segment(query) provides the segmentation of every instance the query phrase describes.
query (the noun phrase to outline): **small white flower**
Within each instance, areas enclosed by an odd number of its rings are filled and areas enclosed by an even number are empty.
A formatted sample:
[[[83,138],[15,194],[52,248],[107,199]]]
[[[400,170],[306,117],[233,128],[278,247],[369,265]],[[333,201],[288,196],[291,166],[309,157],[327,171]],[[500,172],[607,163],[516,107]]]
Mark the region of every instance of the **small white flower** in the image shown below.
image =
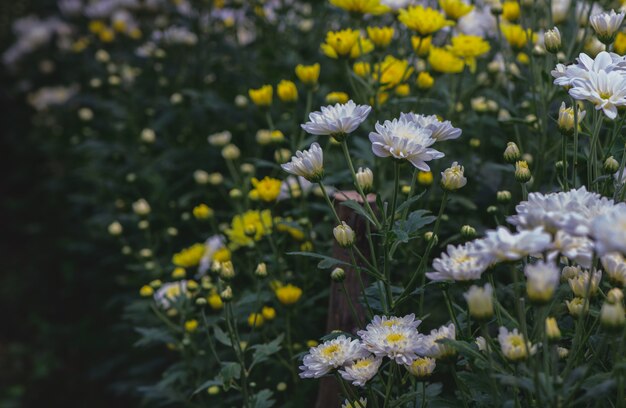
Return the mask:
[[[572,235],[587,235],[590,230],[590,223],[597,216],[611,210],[615,206],[613,200],[603,197],[596,193],[588,192],[584,186],[577,190],[573,189],[567,192],[551,193],[552,194],[530,193],[527,201],[522,202],[516,206],[516,215],[507,218],[507,221],[513,225],[517,226],[518,230],[535,228],[540,226],[550,233],[555,233],[560,229]]]
[[[187,289],[187,281],[183,280],[182,281],[166,283],[161,286],[158,291],[156,291],[154,295],[154,299],[158,306],[164,309],[168,309],[174,305],[180,297],[188,295]]]
[[[225,238],[221,235],[214,235],[205,240],[205,250],[204,254],[201,259],[198,268],[198,275],[205,275],[208,270],[210,269],[215,252],[225,247]]]
[[[619,286],[626,287],[626,261],[622,255],[618,253],[608,253],[601,258],[601,261],[607,276],[609,280]]]
[[[617,117],[618,107],[626,105],[626,79],[622,73],[616,72],[607,72],[601,71],[599,72],[589,72],[587,79],[577,79],[573,81],[573,88],[569,89],[569,93],[574,99],[581,100],[586,100],[594,104],[596,110],[602,110],[608,118],[613,119]]]
[[[507,359],[513,361],[518,361],[526,359],[530,353],[530,355],[534,354],[537,350],[537,346],[530,343],[530,341],[525,341],[524,336],[515,329],[510,332],[504,327],[500,327],[499,330],[498,341],[500,344],[502,352]]]
[[[425,163],[428,161],[441,158],[444,154],[434,149],[428,147],[436,142],[431,136],[431,131],[403,118],[390,121],[385,121],[384,124],[377,123],[375,126],[376,132],[369,133],[369,138],[372,143],[372,150],[376,156],[383,157],[393,157],[397,159],[402,159],[410,161],[415,167],[423,171],[429,171],[430,167]]]
[[[426,115],[411,113],[401,113],[399,118],[413,122],[424,128],[431,130],[431,138],[432,138],[439,142],[446,140],[456,139],[461,136],[462,130],[454,127],[450,121],[440,121],[436,115]]]
[[[405,366],[408,371],[413,375],[418,378],[426,378],[430,376],[436,367],[436,363],[435,359],[428,357],[418,357],[413,361],[411,365]]]
[[[485,338],[481,336],[478,336],[475,341],[475,343],[477,346],[479,350],[483,352],[488,350],[488,348],[487,343]]]
[[[433,281],[447,281],[445,280],[459,281],[478,280],[489,265],[482,260],[477,251],[476,246],[472,241],[458,246],[448,245],[445,253],[442,253],[439,258],[433,259],[433,267],[436,272],[432,272],[426,273],[426,276]]]
[[[135,214],[142,216],[148,215],[151,211],[151,208],[149,204],[145,199],[142,198],[138,200],[134,202],[133,201],[132,207]]]
[[[398,320],[392,319],[384,320],[377,315],[372,322],[367,325],[365,330],[360,330],[357,334],[361,337],[364,347],[370,352],[374,354],[378,357],[387,357],[395,361],[399,364],[410,365],[417,356],[423,352],[423,335],[417,332],[417,326],[422,322],[419,320],[415,320],[415,316],[412,314],[401,319],[399,324],[393,324]]]
[[[613,10],[591,16],[590,20],[590,24],[593,28],[598,38],[603,42],[608,44],[612,43],[624,19],[625,13],[623,12],[617,13]]]
[[[323,151],[318,143],[313,143],[309,150],[297,151],[295,156],[292,157],[290,162],[280,165],[287,172],[294,175],[303,177],[312,182],[319,181],[323,175]]]
[[[550,248],[551,242],[551,237],[541,227],[517,233],[511,233],[507,228],[500,226],[495,230],[487,231],[484,239],[473,241],[476,243],[478,252],[483,258],[483,262],[487,263],[518,260],[526,256],[536,254]]]
[[[303,357],[303,365],[299,367],[302,372],[299,374],[301,378],[318,378],[323,376],[334,369],[340,367],[349,362],[368,356],[368,352],[364,350],[360,341],[350,339],[343,335],[331,340],[330,340],[310,349],[308,354]]]
[[[413,3],[414,0],[380,0],[380,4],[386,6],[395,11],[406,7]]]
[[[626,205],[620,204],[609,211],[596,217],[592,222],[591,227],[591,234],[595,240],[597,252],[602,255],[608,252],[619,252],[626,255]]]
[[[592,275],[589,271],[581,272],[575,277],[569,279],[568,282],[574,294],[578,297],[584,298],[588,293],[591,297],[597,292],[599,284],[601,280],[602,274],[602,270],[595,270]]]
[[[557,64],[556,68],[551,73],[555,79],[554,84],[560,86],[571,88],[575,80],[584,80],[589,78],[591,72],[598,73],[601,71],[608,72],[616,71],[623,72],[626,70],[626,58],[614,53],[610,53],[602,51],[594,59],[584,53],[579,54],[576,64],[566,66],[562,64]]]
[[[315,185],[303,177],[288,176],[282,183],[279,196],[277,197],[277,201],[281,201],[287,199],[300,197],[302,194],[307,195],[315,186]],[[328,194],[332,195],[335,189],[329,186],[325,186]]]
[[[554,237],[553,246],[554,251],[549,254],[549,258],[551,258],[559,253],[563,255],[569,259],[586,268],[590,268],[593,255],[594,246],[593,241],[585,236],[574,236],[562,231],[558,231]]]
[[[371,106],[365,105],[357,105],[351,100],[344,104],[339,104],[321,107],[321,111],[312,112],[309,116],[310,121],[301,126],[307,132],[314,135],[344,136],[352,132],[358,128],[361,123],[365,121],[371,110]]]
[[[376,375],[383,359],[373,356],[369,356],[364,358],[359,359],[339,370],[339,372],[343,379],[350,382],[354,385],[364,387],[366,382],[368,381]]]
[[[559,284],[560,278],[560,272],[554,263],[548,263],[541,261],[534,264],[529,264],[525,267],[524,272],[527,279],[526,288],[529,299],[538,302],[546,302],[551,299],[555,291]]]
[[[483,288],[476,285],[472,285],[467,292],[463,295],[467,302],[470,315],[477,319],[483,320],[491,318],[493,314],[493,288],[488,282]]]
[[[433,329],[428,336],[424,336],[424,348],[421,354],[424,356],[437,359],[441,359],[455,354],[456,353],[455,349],[438,341],[445,339],[455,340],[455,327],[453,323],[451,323],[446,326],[442,326],[438,329]]]

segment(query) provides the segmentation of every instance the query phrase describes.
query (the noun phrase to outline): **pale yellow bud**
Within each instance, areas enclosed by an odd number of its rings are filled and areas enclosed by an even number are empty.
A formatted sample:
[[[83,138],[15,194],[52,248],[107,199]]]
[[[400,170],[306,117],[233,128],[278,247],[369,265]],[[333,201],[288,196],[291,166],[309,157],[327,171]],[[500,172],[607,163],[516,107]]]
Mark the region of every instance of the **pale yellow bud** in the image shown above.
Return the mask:
[[[333,229],[333,234],[336,240],[340,246],[345,247],[349,247],[353,245],[355,240],[355,233],[352,228],[343,221],[342,223]]]
[[[472,317],[478,320],[489,320],[493,315],[493,288],[488,282],[483,288],[475,285],[471,286],[469,290],[464,295],[464,296],[468,304],[469,312]]]

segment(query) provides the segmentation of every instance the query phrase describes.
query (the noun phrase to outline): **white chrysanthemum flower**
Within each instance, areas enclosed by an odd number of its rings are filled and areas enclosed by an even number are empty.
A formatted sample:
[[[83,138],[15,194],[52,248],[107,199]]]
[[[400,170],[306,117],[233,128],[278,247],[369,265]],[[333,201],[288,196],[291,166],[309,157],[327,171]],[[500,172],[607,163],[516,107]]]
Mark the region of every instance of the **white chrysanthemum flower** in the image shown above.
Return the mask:
[[[610,252],[619,252],[626,255],[626,205],[620,204],[611,209],[594,218],[591,224],[591,234],[595,240],[596,250],[600,255]]]
[[[386,121],[381,126],[380,122],[375,125],[376,131],[369,134],[369,138],[372,143],[372,150],[376,156],[383,157],[393,157],[397,159],[404,159],[410,161],[417,168],[423,171],[430,171],[430,167],[425,162],[443,157],[444,154],[434,149],[428,147],[436,142],[431,136],[432,132],[428,129],[422,127],[415,123],[402,118],[391,121]]]
[[[613,42],[618,31],[623,23],[625,12],[616,13],[614,9],[609,12],[605,12],[591,16],[590,19],[590,23],[600,41],[609,44]]]
[[[559,284],[560,278],[560,271],[554,263],[539,261],[534,264],[528,264],[523,271],[527,279],[526,288],[529,299],[536,302],[541,302],[543,303],[549,301],[552,297]]]
[[[310,193],[313,189],[315,185],[303,177],[288,176],[281,184],[280,193],[278,197],[277,196],[277,201],[281,201],[287,199],[300,197],[302,194],[306,195]],[[335,187],[325,186],[327,193],[331,195],[335,191]]]
[[[217,234],[208,238],[205,242],[205,250],[198,267],[198,275],[205,275],[211,266],[214,254],[219,250],[225,247],[225,238],[221,235]]]
[[[541,226],[548,232],[553,233],[562,230],[573,235],[587,235],[590,230],[590,224],[593,218],[610,210],[614,207],[614,201],[588,191],[583,187],[564,192],[546,194],[536,193],[530,193],[527,201],[522,202],[516,206],[517,215],[506,218],[508,222],[516,226],[518,230],[535,228]]]
[[[410,4],[414,3],[414,0],[380,0],[380,4],[386,6],[395,11],[400,9],[407,8]]]
[[[603,266],[607,276],[610,281],[619,286],[626,287],[626,260],[622,254],[616,253],[608,253],[601,258],[601,262]]]
[[[608,118],[613,119],[617,118],[618,107],[626,105],[626,79],[622,73],[616,72],[608,72],[601,71],[599,72],[590,72],[587,79],[577,79],[573,81],[573,87],[569,90],[569,94],[575,99],[580,100],[585,100],[591,102],[597,110],[601,109]]]
[[[497,23],[496,19],[491,12],[489,7],[483,7],[481,8],[475,8],[469,13],[461,17],[456,24],[455,29],[464,34],[478,36],[483,38],[492,37],[497,33]]]
[[[576,276],[568,280],[569,285],[575,295],[578,297],[584,298],[588,294],[593,297],[597,291],[601,280],[602,274],[602,270],[595,270],[593,274],[589,271],[585,271],[580,273]]]
[[[344,104],[338,104],[321,107],[321,111],[312,112],[309,116],[310,121],[300,126],[307,132],[314,135],[327,135],[337,137],[341,137],[351,133],[359,127],[361,123],[365,121],[371,110],[371,106],[365,105],[357,105],[351,100]]]
[[[341,408],[366,408],[367,406],[367,398],[362,397],[357,401],[349,401],[347,398],[342,405]]]
[[[157,305],[163,309],[168,309],[174,305],[182,296],[188,296],[187,287],[187,280],[182,280],[182,281],[166,283],[161,286],[154,294],[154,300],[157,304]]]
[[[617,54],[602,51],[594,59],[584,53],[579,54],[576,64],[566,66],[559,63],[551,73],[555,79],[554,84],[559,86],[568,87],[574,86],[574,80],[584,80],[589,78],[591,72],[596,73],[603,71],[608,73],[615,71],[623,72],[626,71],[626,58]]]
[[[442,326],[438,329],[433,329],[428,336],[424,336],[424,348],[421,354],[424,356],[437,359],[441,359],[455,354],[456,350],[453,348],[438,341],[440,340],[447,339],[456,340],[455,327],[451,322],[448,326]]]
[[[312,182],[318,182],[323,176],[323,151],[318,143],[313,143],[309,149],[310,150],[297,151],[295,156],[292,156],[291,161],[281,165],[282,169],[291,174],[302,177]]]
[[[525,341],[524,336],[515,329],[509,332],[507,328],[501,326],[499,329],[498,341],[500,344],[502,352],[507,359],[513,361],[518,361],[526,359],[529,355],[533,355],[537,350],[537,345],[532,345],[530,341]]]
[[[334,369],[342,366],[347,363],[369,355],[359,340],[347,338],[346,336],[342,335],[334,339],[330,340],[310,349],[308,354],[303,357],[303,365],[299,367],[302,372],[299,374],[301,378],[318,378],[323,376]]]
[[[434,370],[436,366],[436,362],[434,358],[426,357],[418,357],[413,361],[411,365],[405,366],[408,371],[413,375],[418,378],[426,378],[430,376]]]
[[[377,326],[387,326],[385,327],[397,326],[408,327],[417,330],[417,327],[421,324],[421,320],[415,320],[415,314],[410,314],[402,317],[392,316],[380,316],[378,315],[374,316],[370,324]]]
[[[487,263],[518,260],[526,256],[540,253],[551,247],[551,236],[545,232],[541,226],[531,230],[527,230],[516,233],[511,233],[507,228],[500,226],[495,230],[487,231],[485,239],[475,240],[477,250],[482,258],[483,262]]]
[[[361,337],[364,348],[379,357],[388,357],[394,360],[399,364],[409,365],[423,350],[423,335],[419,333],[416,328],[422,322],[419,320],[415,320],[413,314],[405,317],[401,324],[393,324],[391,319],[383,321],[383,319],[375,317],[373,321],[367,325],[365,330],[360,330],[357,334]]]
[[[593,241],[585,236],[574,236],[563,231],[558,231],[554,237],[553,246],[553,251],[549,254],[549,258],[551,258],[559,253],[563,255],[569,259],[586,268],[590,268],[593,255],[594,246]]]
[[[429,136],[439,142],[440,141],[455,139],[459,138],[463,130],[453,127],[450,121],[440,121],[436,115],[430,115],[416,114],[411,112],[409,113],[401,113],[399,118],[415,123],[419,126],[428,129],[433,133]]]
[[[429,279],[435,281],[445,281],[449,280],[458,281],[466,281],[479,279],[488,266],[478,254],[476,246],[474,242],[468,242],[460,246],[447,245],[446,253],[442,253],[439,258],[433,259],[433,267],[436,272],[430,272],[425,274]]]
[[[368,381],[376,375],[382,362],[382,358],[373,356],[369,356],[364,358],[356,360],[351,364],[345,365],[339,372],[342,378],[356,386],[364,387],[367,381]]]
[[[441,186],[446,190],[452,191],[459,189],[463,187],[467,184],[467,180],[464,176],[464,167],[460,165],[455,160],[452,165],[441,173]]]

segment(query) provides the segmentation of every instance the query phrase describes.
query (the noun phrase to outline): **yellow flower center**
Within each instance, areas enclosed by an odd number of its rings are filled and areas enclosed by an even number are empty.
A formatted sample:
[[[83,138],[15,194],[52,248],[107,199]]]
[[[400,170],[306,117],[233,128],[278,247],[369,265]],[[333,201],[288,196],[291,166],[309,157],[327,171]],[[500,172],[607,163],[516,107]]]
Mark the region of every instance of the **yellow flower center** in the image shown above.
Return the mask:
[[[405,336],[403,334],[397,333],[390,333],[392,334],[387,335],[386,340],[391,343],[396,343],[405,339]]]
[[[366,359],[362,359],[364,360],[360,360],[355,363],[354,363],[353,367],[356,368],[364,368],[369,366],[370,364],[371,366],[371,361]]]
[[[322,354],[326,357],[330,357],[340,349],[339,345],[335,344],[333,344],[328,346],[322,350]]]

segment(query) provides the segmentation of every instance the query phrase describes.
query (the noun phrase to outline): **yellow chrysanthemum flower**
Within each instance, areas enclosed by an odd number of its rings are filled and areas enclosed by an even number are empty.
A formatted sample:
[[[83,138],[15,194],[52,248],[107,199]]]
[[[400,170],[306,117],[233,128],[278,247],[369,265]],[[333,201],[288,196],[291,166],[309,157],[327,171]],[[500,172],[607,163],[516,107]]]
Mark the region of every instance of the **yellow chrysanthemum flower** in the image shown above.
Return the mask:
[[[353,64],[353,70],[356,75],[360,77],[364,78],[370,75],[371,70],[371,66],[369,63],[360,61]]]
[[[502,17],[509,22],[513,22],[518,20],[520,16],[520,5],[518,1],[506,1],[502,3]]]
[[[382,90],[394,88],[403,82],[404,82],[410,77],[414,70],[407,60],[401,60],[396,58],[391,55],[387,55],[381,63],[375,64],[372,70],[372,78],[378,82]]]
[[[154,291],[154,290],[151,286],[147,285],[145,285],[141,287],[139,292],[141,297],[148,297],[153,295]]]
[[[296,86],[294,82],[287,80],[281,80],[277,86],[277,92],[279,99],[283,102],[294,102],[298,100],[298,91]]]
[[[212,293],[207,299],[207,301],[212,310],[219,310],[223,308],[223,302],[219,294],[215,293]]]
[[[273,89],[271,85],[265,85],[260,88],[256,89],[250,89],[248,92],[250,98],[255,105],[262,107],[266,107],[271,105],[272,101],[273,93]]]
[[[432,37],[428,36],[429,37],[412,36],[411,39],[412,47],[414,51],[417,55],[422,57],[427,56],[429,52],[431,47]]]
[[[489,43],[479,36],[460,34],[452,38],[450,47],[448,45],[448,50],[458,57],[463,59],[469,67],[471,72],[475,72],[476,66],[476,58],[485,54],[491,49]]]
[[[613,44],[614,52],[622,56],[626,54],[626,34],[622,32],[618,32],[616,36],[615,40]]]
[[[293,222],[289,217],[283,221],[278,219],[275,223],[277,231],[281,232],[285,232],[289,234],[293,239],[297,241],[301,241],[305,238],[305,234],[301,229],[294,226]]]
[[[427,90],[431,88],[434,84],[434,78],[427,72],[420,72],[418,75],[416,83],[419,89],[422,90]]]
[[[284,305],[291,305],[297,302],[300,298],[302,294],[302,290],[298,287],[291,284],[287,284],[289,285],[282,286],[275,289],[275,294],[280,303]]]
[[[534,43],[537,41],[537,34],[532,32],[531,28],[526,30],[520,25],[514,24],[506,24],[501,26],[501,31],[505,38],[512,48],[517,49],[521,49],[525,47],[529,42]]]
[[[353,48],[357,43],[360,37],[360,33],[356,30],[348,29],[337,31],[330,31],[327,33],[325,43],[321,44],[321,48],[325,55],[331,58],[347,57],[350,55]]]
[[[453,53],[442,48],[432,47],[428,59],[430,65],[433,70],[440,73],[449,73],[447,74],[459,73],[463,71],[465,64],[463,60],[455,55]]]
[[[266,202],[271,202],[275,201],[279,194],[281,189],[282,181],[278,179],[272,178],[266,176],[261,181],[256,178],[252,178],[251,182],[253,186],[257,192],[259,198]]]
[[[447,17],[455,21],[457,21],[462,17],[468,14],[473,10],[474,6],[467,4],[461,0],[439,0],[439,4],[441,8],[444,12]]]
[[[410,86],[407,84],[399,84],[395,89],[395,91],[396,95],[404,97],[404,96],[408,96],[410,93]]]
[[[230,228],[225,231],[232,245],[236,248],[242,246],[249,246],[271,232],[272,230],[272,217],[269,210],[260,211],[256,210],[249,210],[243,214],[237,215],[232,219]]]
[[[331,92],[327,94],[325,98],[326,102],[330,104],[334,104],[338,103],[343,104],[347,103],[349,100],[349,96],[347,93],[343,92]]]
[[[248,318],[248,325],[253,328],[257,328],[261,327],[264,323],[264,318],[262,314],[260,313],[251,313]]]
[[[201,204],[195,207],[194,207],[192,212],[195,218],[201,220],[203,220],[208,219],[213,217],[214,213],[213,209],[212,209],[205,204]]]
[[[330,3],[335,6],[352,13],[371,14],[375,15],[379,15],[387,12],[390,10],[386,5],[381,4],[380,0],[330,0]]]
[[[188,268],[198,265],[205,251],[205,245],[202,243],[197,243],[184,249],[177,253],[173,255],[172,259],[172,263],[177,266]]]
[[[427,8],[421,5],[412,6],[405,10],[402,8],[399,12],[398,20],[408,28],[411,30],[415,31],[421,36],[428,36],[438,31],[444,27],[454,25],[454,22],[446,19],[442,13],[429,7]]]
[[[221,262],[231,261],[231,252],[228,248],[224,247],[215,251],[212,260],[222,263]]]
[[[369,39],[373,42],[376,47],[381,48],[386,48],[390,44],[394,34],[394,30],[393,27],[373,27],[369,26],[371,27],[367,27],[367,32]]]
[[[295,67],[295,73],[299,80],[306,85],[311,86],[317,84],[319,78],[320,72],[320,63],[316,63],[311,65],[304,65],[300,64]]]
[[[198,321],[194,319],[193,319],[186,321],[184,324],[185,331],[191,333],[196,331],[199,325]]]
[[[276,311],[273,307],[265,306],[262,308],[262,312],[261,312],[265,320],[273,320],[276,316]]]

